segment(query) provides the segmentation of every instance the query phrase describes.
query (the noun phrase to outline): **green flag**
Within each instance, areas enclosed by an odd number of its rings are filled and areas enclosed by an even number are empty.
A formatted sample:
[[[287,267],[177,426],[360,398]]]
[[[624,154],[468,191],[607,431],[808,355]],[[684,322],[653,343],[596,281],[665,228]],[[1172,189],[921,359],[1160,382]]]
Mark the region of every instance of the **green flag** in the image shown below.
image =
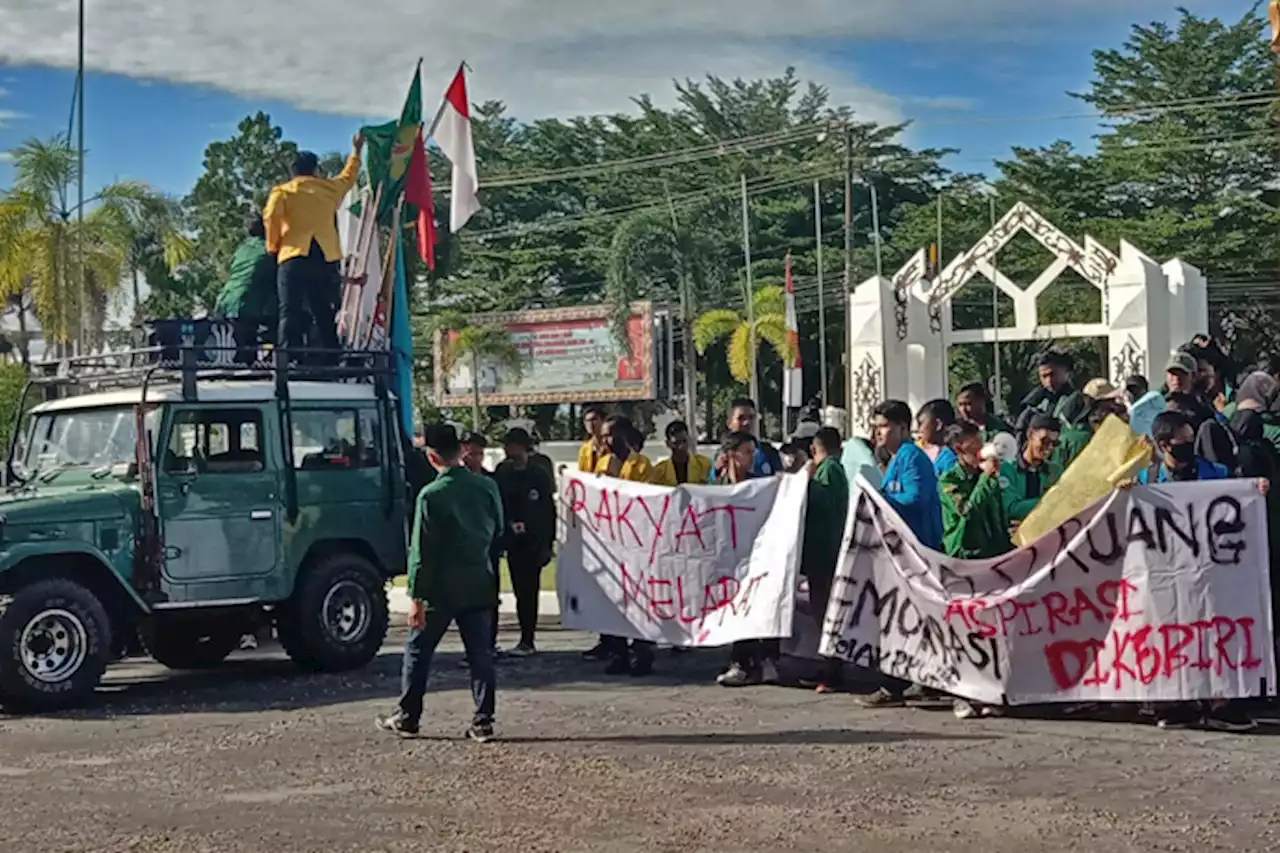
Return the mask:
[[[379,224],[389,224],[396,204],[402,194],[410,157],[422,117],[422,102],[419,65],[416,70],[399,119],[384,124],[361,127],[365,140],[366,162],[372,188],[382,184],[382,194],[378,214]]]

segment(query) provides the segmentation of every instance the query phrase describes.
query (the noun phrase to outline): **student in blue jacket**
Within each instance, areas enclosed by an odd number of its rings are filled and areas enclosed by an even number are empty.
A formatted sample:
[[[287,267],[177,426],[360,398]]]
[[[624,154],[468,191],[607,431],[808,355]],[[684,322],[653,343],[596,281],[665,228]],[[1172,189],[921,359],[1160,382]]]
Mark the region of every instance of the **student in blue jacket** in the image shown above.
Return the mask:
[[[912,413],[907,403],[890,399],[879,405],[873,412],[872,431],[876,444],[892,455],[881,482],[881,492],[925,547],[938,551],[942,550],[943,530],[940,495],[934,465],[926,453],[911,440]]]

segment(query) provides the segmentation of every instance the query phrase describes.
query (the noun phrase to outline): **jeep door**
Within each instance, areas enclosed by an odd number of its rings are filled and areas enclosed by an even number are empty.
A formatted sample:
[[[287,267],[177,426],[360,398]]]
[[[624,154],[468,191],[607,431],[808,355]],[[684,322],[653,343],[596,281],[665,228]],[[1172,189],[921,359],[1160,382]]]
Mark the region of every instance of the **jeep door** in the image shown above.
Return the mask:
[[[157,507],[163,533],[165,578],[172,584],[218,584],[190,592],[198,598],[258,597],[266,592],[257,584],[240,582],[273,574],[280,561],[281,525],[277,466],[272,463],[262,409],[246,406],[234,408],[176,404],[169,409],[167,437],[156,466]]]

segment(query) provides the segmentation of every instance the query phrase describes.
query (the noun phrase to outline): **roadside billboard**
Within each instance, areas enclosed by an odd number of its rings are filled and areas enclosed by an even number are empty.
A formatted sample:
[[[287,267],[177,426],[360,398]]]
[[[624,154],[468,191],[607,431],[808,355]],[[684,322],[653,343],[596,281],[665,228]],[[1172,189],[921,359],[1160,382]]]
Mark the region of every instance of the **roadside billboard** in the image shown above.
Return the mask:
[[[630,353],[615,340],[611,327],[609,305],[600,305],[472,315],[472,323],[504,326],[525,358],[520,377],[483,362],[479,365],[481,405],[521,405],[545,403],[644,400],[656,397],[652,305],[648,302],[633,302],[627,326]],[[472,365],[461,358],[450,376],[444,376],[440,366],[446,332],[438,332],[434,341],[436,402],[443,407],[470,406],[473,394]]]

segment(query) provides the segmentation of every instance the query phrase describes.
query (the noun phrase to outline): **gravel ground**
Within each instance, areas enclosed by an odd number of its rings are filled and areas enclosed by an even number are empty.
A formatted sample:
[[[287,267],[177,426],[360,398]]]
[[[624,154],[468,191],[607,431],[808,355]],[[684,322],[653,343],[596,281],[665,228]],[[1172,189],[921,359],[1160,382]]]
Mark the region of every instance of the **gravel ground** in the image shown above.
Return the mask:
[[[711,684],[724,653],[660,654],[658,675],[643,681],[607,679],[577,656],[592,638],[548,630],[538,659],[501,664],[497,742],[482,746],[461,740],[471,705],[455,636],[443,645],[420,741],[401,741],[376,731],[371,722],[395,695],[400,658],[393,645],[365,672],[343,676],[299,676],[276,650],[237,655],[218,673],[171,673],[147,661],[114,667],[97,706],[79,714],[34,718],[0,717],[0,851],[499,851],[911,851],[1235,851],[1280,847],[1280,809],[1275,804],[1279,742],[1266,732],[1243,736],[1100,722],[1015,719],[956,720],[947,710],[865,710],[849,695],[824,696],[778,687],[730,691]]]

